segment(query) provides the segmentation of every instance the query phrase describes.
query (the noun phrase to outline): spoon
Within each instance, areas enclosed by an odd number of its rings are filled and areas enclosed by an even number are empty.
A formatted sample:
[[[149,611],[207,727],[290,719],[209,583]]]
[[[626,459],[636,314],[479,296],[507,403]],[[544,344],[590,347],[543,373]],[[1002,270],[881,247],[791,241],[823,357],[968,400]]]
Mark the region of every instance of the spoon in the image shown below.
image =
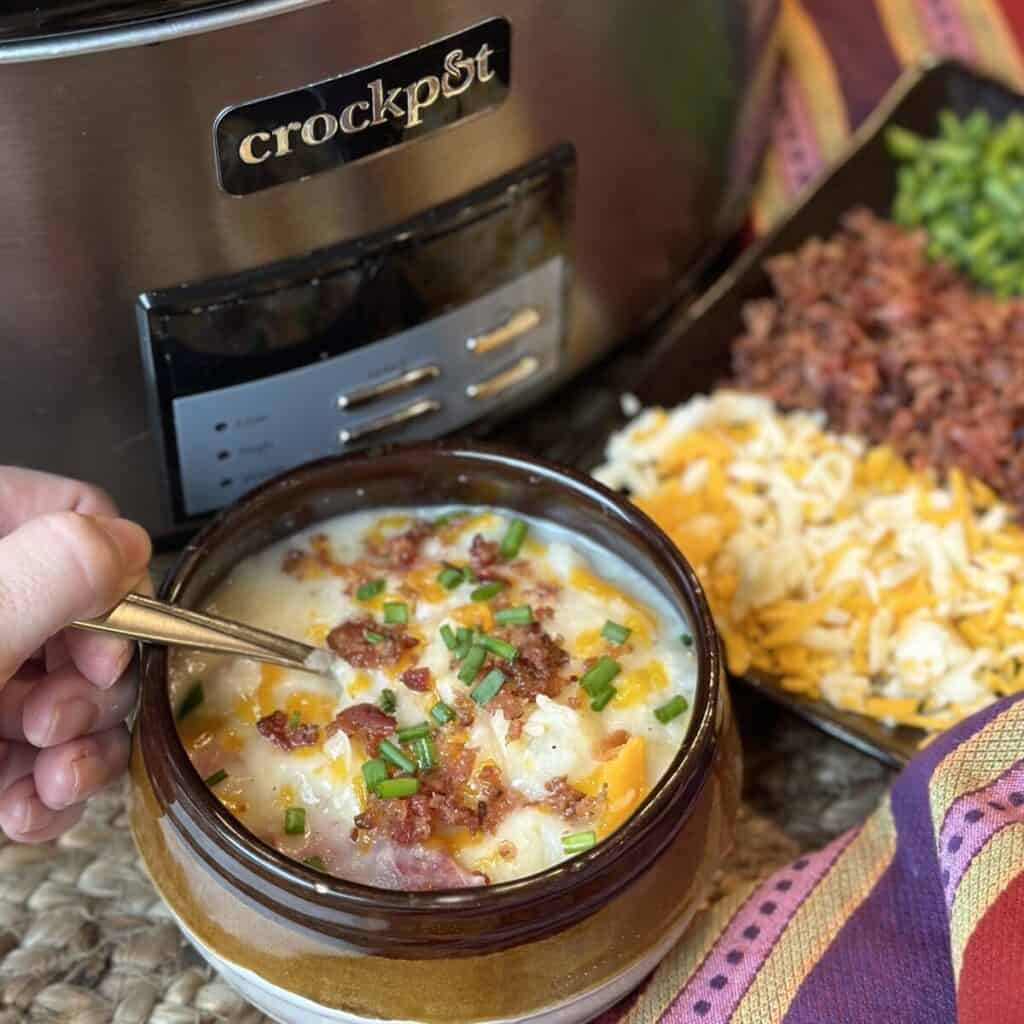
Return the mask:
[[[257,661],[330,677],[336,658],[331,652],[244,624],[179,607],[140,594],[130,593],[106,614],[95,619],[75,621],[71,625],[76,628],[118,635],[143,641],[244,657]]]

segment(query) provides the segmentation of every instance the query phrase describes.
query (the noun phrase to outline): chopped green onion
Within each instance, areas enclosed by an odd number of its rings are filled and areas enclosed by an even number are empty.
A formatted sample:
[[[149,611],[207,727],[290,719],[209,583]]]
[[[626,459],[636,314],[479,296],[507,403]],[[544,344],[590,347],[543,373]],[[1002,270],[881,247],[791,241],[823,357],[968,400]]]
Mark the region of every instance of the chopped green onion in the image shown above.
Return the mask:
[[[562,842],[564,853],[571,855],[583,852],[593,847],[596,843],[596,835],[594,831],[585,831],[572,834],[562,835]]]
[[[416,765],[401,750],[388,740],[381,740],[378,746],[380,756],[390,762],[401,770],[411,773],[415,771]]]
[[[685,647],[692,647],[693,643],[693,636],[687,633],[680,634],[680,639],[682,643]]]
[[[458,568],[451,566],[447,566],[437,575],[437,582],[448,591],[455,589],[463,583],[465,578],[464,573]]]
[[[427,771],[437,766],[437,754],[432,738],[428,735],[416,738],[412,745],[413,753],[420,770]]]
[[[368,790],[373,791],[378,783],[382,781],[388,777],[386,761],[377,758],[364,762],[361,770],[364,781]]]
[[[301,835],[305,833],[306,825],[306,810],[302,807],[290,807],[285,811],[284,828],[285,833],[289,835]]]
[[[195,683],[186,694],[179,706],[177,713],[177,720],[182,720],[204,702],[204,694],[202,681]]]
[[[471,593],[471,599],[478,602],[483,601],[488,601],[502,591],[506,587],[506,583],[502,581],[489,581],[474,589]]]
[[[206,778],[204,783],[210,788],[214,788],[222,782],[228,777],[228,773],[224,769],[220,769]]]
[[[456,640],[459,645],[471,643],[473,631],[470,627],[461,626],[456,629]]]
[[[677,695],[664,704],[654,710],[655,717],[665,725],[686,711],[689,705],[685,697]]]
[[[446,647],[450,650],[455,650],[457,643],[456,636],[450,625],[444,623],[440,630],[441,637]]]
[[[438,725],[444,725],[455,719],[455,713],[446,703],[439,702],[433,706],[430,712],[431,716]]]
[[[301,714],[299,710],[295,710],[291,715],[288,723],[289,729],[293,730],[297,728],[301,721]]]
[[[424,721],[415,725],[401,728],[397,732],[397,736],[400,742],[406,743],[430,734],[430,727],[428,723]]]
[[[408,622],[408,605],[404,602],[387,602],[383,606],[384,623],[392,625],[404,624]]]
[[[502,559],[509,561],[517,556],[527,534],[528,526],[523,519],[514,519],[509,525],[499,547],[499,553]]]
[[[326,872],[326,865],[320,856],[312,856],[303,860],[303,863],[317,871]]]
[[[402,777],[388,779],[379,783],[376,788],[376,793],[381,799],[403,798],[415,795],[419,790],[419,781],[415,778]]]
[[[378,595],[384,590],[387,582],[383,579],[376,579],[362,584],[356,589],[356,599],[362,601],[367,601]]]
[[[530,625],[533,621],[533,616],[531,606],[524,605],[500,609],[494,613],[495,622],[500,625]]]
[[[628,639],[632,631],[628,628],[611,620],[607,620],[601,631],[602,636],[614,644],[624,644]]]
[[[505,682],[505,675],[498,669],[492,669],[470,693],[471,699],[479,706],[484,706],[498,694]]]
[[[513,645],[499,638],[484,634],[479,639],[479,645],[486,650],[507,661],[513,661],[519,655],[519,649]]]
[[[393,714],[397,706],[397,697],[394,691],[389,688],[384,688],[381,692],[379,703],[381,710],[388,714]]]
[[[458,678],[464,683],[471,684],[482,666],[486,657],[486,651],[482,646],[474,645],[469,650],[464,659],[458,674]]]
[[[585,673],[580,681],[582,688],[593,697],[596,697],[604,691],[615,677],[620,673],[621,667],[618,662],[607,656],[603,656],[592,668]]]
[[[382,642],[386,639],[385,635],[375,631],[367,629],[364,629],[363,634],[365,640],[372,644],[377,644]]]
[[[603,710],[614,697],[618,693],[617,689],[609,684],[606,688],[594,696],[590,706],[592,710],[599,712]]]

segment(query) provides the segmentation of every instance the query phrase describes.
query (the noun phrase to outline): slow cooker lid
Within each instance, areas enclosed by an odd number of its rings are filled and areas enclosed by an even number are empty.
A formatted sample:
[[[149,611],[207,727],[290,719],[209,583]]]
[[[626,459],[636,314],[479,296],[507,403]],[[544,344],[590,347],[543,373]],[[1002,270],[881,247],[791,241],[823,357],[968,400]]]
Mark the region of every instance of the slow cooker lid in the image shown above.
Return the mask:
[[[214,11],[246,6],[251,0],[150,0],[58,0],[42,5],[34,0],[7,0],[0,12],[0,42],[21,41],[70,33],[123,27],[201,11]]]

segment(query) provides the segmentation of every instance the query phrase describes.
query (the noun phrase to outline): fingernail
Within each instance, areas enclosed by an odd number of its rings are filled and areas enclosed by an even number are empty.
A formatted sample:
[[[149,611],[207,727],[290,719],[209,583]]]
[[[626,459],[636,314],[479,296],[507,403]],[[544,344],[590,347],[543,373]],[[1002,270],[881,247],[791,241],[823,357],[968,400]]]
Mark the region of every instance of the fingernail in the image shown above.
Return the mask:
[[[99,708],[91,702],[80,698],[73,698],[58,703],[54,706],[47,731],[43,740],[43,746],[52,746],[90,733],[95,725],[99,715]]]
[[[121,554],[125,575],[137,576],[148,563],[151,555],[151,544],[149,536],[140,525],[122,518],[96,516],[95,521],[116,544]]]
[[[13,833],[25,835],[43,827],[47,822],[52,812],[41,803],[37,798],[30,797],[20,800],[10,811],[11,825]]]
[[[119,653],[115,666],[110,676],[104,685],[104,688],[108,688],[114,685],[120,679],[127,669],[134,656],[136,648],[136,643],[130,642],[125,645],[124,650]]]

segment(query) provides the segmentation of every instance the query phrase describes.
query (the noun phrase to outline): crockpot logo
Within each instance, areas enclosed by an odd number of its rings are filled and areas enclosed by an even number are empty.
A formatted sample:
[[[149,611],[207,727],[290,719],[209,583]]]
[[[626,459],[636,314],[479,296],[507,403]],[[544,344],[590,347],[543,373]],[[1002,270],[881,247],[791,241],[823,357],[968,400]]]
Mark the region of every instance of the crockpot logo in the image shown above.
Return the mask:
[[[439,75],[428,75],[407,86],[389,89],[382,78],[369,82],[367,99],[354,101],[343,108],[337,116],[327,112],[315,113],[302,122],[292,121],[267,131],[257,131],[246,136],[239,145],[238,154],[244,164],[258,164],[272,157],[283,157],[293,152],[293,142],[296,137],[306,146],[319,146],[334,138],[338,133],[355,134],[392,121],[407,129],[424,123],[424,113],[442,98],[446,100],[463,94],[477,82],[486,83],[496,76],[489,63],[494,52],[485,42],[474,57],[466,57],[461,49],[452,50],[445,56],[443,72]]]
[[[308,87],[226,110],[217,121],[215,132],[220,182],[227,191],[240,196],[354,161],[437,130],[499,105],[508,92],[510,73],[510,27],[506,20],[497,17],[456,35],[364,69]]]

